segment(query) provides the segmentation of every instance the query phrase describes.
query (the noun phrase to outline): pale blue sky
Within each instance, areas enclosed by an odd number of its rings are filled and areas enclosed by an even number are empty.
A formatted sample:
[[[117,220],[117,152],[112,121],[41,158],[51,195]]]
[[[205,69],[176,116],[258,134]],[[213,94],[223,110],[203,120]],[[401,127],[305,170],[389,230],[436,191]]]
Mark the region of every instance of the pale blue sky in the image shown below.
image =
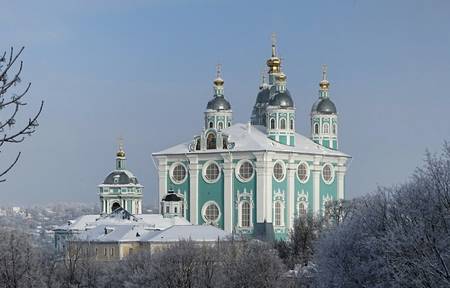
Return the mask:
[[[387,185],[404,182],[423,158],[425,149],[438,152],[444,140],[450,139],[449,100],[448,84],[450,77],[450,1],[379,1],[336,0],[330,1],[197,1],[1,1],[1,49],[25,45],[23,79],[33,83],[28,101],[34,110],[41,99],[46,100],[39,131],[22,145],[3,149],[0,158],[1,166],[19,150],[23,152],[21,161],[8,176],[7,182],[0,185],[0,204],[26,204],[69,201],[98,202],[97,186],[113,168],[118,135],[124,136],[129,167],[145,186],[145,202],[155,201],[156,175],[151,153],[190,139],[201,130],[203,113],[207,102],[212,96],[212,82],[216,63],[222,63],[225,82],[225,94],[232,104],[235,122],[248,122],[258,89],[260,73],[270,52],[270,33],[277,32],[279,53],[284,59],[284,68],[297,110],[297,131],[309,136],[309,110],[316,99],[322,63],[328,64],[332,98],[339,111],[341,150],[353,156],[347,176],[347,195],[353,197],[373,191],[378,184]]]

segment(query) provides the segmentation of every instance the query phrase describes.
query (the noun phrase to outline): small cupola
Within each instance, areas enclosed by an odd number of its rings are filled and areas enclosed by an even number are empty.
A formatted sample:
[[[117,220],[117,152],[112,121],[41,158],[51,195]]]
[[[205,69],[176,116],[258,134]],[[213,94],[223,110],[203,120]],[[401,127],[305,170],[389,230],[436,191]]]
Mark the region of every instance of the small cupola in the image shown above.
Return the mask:
[[[161,210],[163,217],[167,218],[176,217],[184,217],[184,199],[183,195],[175,193],[173,189],[169,189],[166,195],[162,198],[161,205]]]

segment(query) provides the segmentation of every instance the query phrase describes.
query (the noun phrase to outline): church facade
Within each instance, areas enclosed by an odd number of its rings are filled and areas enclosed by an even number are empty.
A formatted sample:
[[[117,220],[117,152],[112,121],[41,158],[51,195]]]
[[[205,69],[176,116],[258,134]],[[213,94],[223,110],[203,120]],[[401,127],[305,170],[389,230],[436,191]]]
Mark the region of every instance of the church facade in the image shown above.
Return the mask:
[[[193,224],[210,224],[221,228],[230,233],[238,233],[253,236],[263,233],[273,233],[276,238],[285,238],[296,217],[301,217],[309,213],[322,213],[327,201],[345,198],[345,177],[347,164],[350,156],[338,150],[338,116],[335,104],[331,100],[328,92],[330,84],[324,68],[317,101],[312,105],[311,118],[311,134],[308,138],[296,132],[294,99],[287,87],[287,77],[281,70],[281,59],[277,56],[275,43],[272,43],[272,56],[267,60],[268,72],[268,83],[263,79],[253,109],[250,122],[234,124],[231,105],[224,95],[224,81],[219,72],[213,83],[214,93],[213,99],[207,103],[202,132],[186,142],[153,154],[158,166],[159,194],[162,209],[169,209],[165,200],[169,198],[177,199],[181,204],[177,210],[179,216],[183,216]]]

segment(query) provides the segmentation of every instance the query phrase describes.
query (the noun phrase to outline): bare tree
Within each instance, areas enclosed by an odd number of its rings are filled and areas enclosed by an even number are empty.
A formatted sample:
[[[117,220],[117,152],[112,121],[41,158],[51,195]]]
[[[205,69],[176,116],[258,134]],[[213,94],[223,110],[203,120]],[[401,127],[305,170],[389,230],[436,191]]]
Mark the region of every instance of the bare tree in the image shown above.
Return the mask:
[[[2,56],[0,53],[0,111],[4,115],[8,115],[0,119],[0,149],[6,144],[15,144],[20,143],[24,140],[25,136],[29,136],[35,132],[38,125],[37,120],[43,108],[43,100],[41,103],[39,110],[33,117],[29,118],[27,122],[16,129],[17,119],[19,115],[19,111],[27,104],[24,100],[24,97],[28,92],[31,86],[31,82],[27,84],[24,89],[19,90],[18,86],[21,82],[21,76],[23,65],[23,61],[17,62],[25,47],[21,48],[18,53],[15,53],[13,48],[11,47],[9,54],[5,51]],[[0,182],[6,181],[3,177],[10,171],[20,158],[21,152],[19,152],[13,161],[2,172],[0,169]]]

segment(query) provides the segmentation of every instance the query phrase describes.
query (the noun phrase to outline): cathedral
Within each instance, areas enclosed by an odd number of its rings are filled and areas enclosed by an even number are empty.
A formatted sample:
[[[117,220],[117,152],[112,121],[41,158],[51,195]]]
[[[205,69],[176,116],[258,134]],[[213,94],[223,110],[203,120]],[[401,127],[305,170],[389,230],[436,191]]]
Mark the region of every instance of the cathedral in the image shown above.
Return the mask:
[[[203,126],[199,135],[195,135],[191,140],[153,154],[157,163],[161,209],[163,214],[184,217],[193,224],[207,224],[216,226],[230,233],[253,236],[271,235],[276,238],[286,238],[295,218],[304,216],[308,213],[323,213],[326,202],[345,198],[345,181],[346,167],[350,156],[338,150],[338,116],[336,106],[330,98],[326,67],[324,67],[317,100],[313,103],[310,116],[311,134],[305,137],[296,132],[296,112],[294,98],[287,87],[287,77],[281,69],[281,59],[277,56],[275,42],[273,42],[271,57],[267,60],[268,72],[268,81],[263,81],[259,88],[249,123],[233,123],[233,114],[230,102],[225,98],[224,83],[219,70],[213,82],[214,95],[205,107]]]

